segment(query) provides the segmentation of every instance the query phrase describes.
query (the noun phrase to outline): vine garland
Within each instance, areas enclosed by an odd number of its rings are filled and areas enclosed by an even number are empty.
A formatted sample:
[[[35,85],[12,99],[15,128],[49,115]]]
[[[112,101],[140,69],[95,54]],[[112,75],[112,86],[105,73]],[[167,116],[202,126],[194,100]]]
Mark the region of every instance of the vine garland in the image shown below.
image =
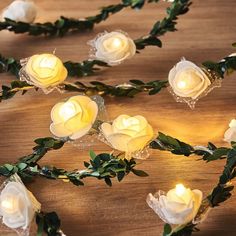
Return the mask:
[[[167,88],[169,85],[167,80],[157,80],[146,82],[139,80],[130,80],[129,83],[121,84],[112,86],[98,81],[91,81],[89,85],[78,81],[74,83],[64,83],[64,90],[70,92],[77,92],[85,94],[89,96],[93,95],[98,94],[102,96],[127,97],[133,97],[138,94],[144,92],[150,95],[154,95],[160,92],[163,88]],[[236,71],[236,56],[224,57],[220,62],[216,62],[208,61],[202,63],[205,68],[216,73],[222,79],[228,74]],[[29,90],[34,88],[37,90],[34,86],[29,85],[25,82],[17,80],[11,82],[11,87],[3,85],[0,94],[0,101],[9,99],[13,97],[17,92],[22,92],[23,95]]]
[[[48,137],[35,140],[36,145],[33,149],[32,153],[19,159],[17,163],[13,164],[5,164],[0,167],[0,175],[7,177],[17,173],[25,180],[31,180],[36,176],[52,179],[59,179],[73,184],[79,186],[84,184],[82,180],[87,177],[91,177],[104,180],[107,185],[112,186],[111,178],[116,178],[120,181],[131,172],[138,176],[144,177],[149,176],[145,171],[135,169],[136,163],[135,159],[120,159],[120,154],[116,155],[107,153],[96,154],[90,150],[90,162],[84,162],[85,170],[77,170],[69,171],[52,166],[41,166],[37,163],[45,156],[48,151],[62,148],[66,141],[56,139]],[[230,181],[236,177],[236,143],[232,141],[231,148],[221,147],[218,148],[213,144],[209,142],[207,147],[195,147],[159,132],[158,137],[150,143],[149,148],[164,151],[168,151],[176,155],[181,155],[188,156],[195,155],[200,156],[202,160],[208,162],[222,159],[226,159],[226,164],[217,184],[209,195],[203,200],[197,216],[200,217],[210,208],[216,207],[229,198],[234,187]],[[150,95],[156,94],[163,88],[168,86],[168,81],[153,81],[146,83],[139,80],[133,80],[127,85],[110,86],[96,81],[91,82],[91,87],[79,82],[72,84],[69,83],[65,84],[65,90],[70,91],[82,92],[88,95],[94,94],[132,97],[141,92],[146,92]],[[72,19],[62,18],[47,28],[45,24],[39,24],[37,29],[31,29],[32,25],[28,25],[28,29],[24,31],[21,24],[13,21],[5,20],[10,24],[16,24],[12,31],[16,33],[21,33],[28,32],[33,35],[45,34],[61,36],[72,29],[83,30],[92,28],[94,24],[106,19],[111,12],[113,14],[128,6],[141,8],[145,1],[129,1],[123,1],[122,7],[113,6],[107,11],[103,9],[100,14],[95,17],[100,18],[102,14],[106,14],[99,20],[94,19],[92,26],[86,23],[84,25]],[[138,51],[150,45],[161,46],[161,41],[156,37],[161,35],[168,31],[175,31],[175,20],[177,15],[183,14],[188,10],[189,2],[184,0],[174,2],[173,7],[178,2],[187,4],[175,15],[169,14],[169,19],[165,18],[166,22],[161,27],[162,21],[155,25],[149,36],[135,41]],[[60,235],[64,235],[60,228],[61,223],[59,218],[55,212],[47,213],[41,212],[36,214],[36,222],[38,226],[38,235],[42,235],[43,231],[50,236]],[[81,63],[77,63],[65,62],[71,76],[85,76],[93,74],[97,67],[109,66],[105,63],[100,61],[94,60]],[[230,56],[217,63],[213,62],[208,62],[202,63],[206,68],[217,73],[222,79],[225,74],[236,70],[236,56]],[[25,82],[17,81],[13,81],[10,88],[3,85],[0,100],[5,100],[10,98],[20,91],[24,93],[28,90],[34,88]],[[192,222],[177,229],[172,229],[170,225],[165,224],[163,236],[186,236],[190,235],[197,230],[197,224]],[[19,62],[12,58],[8,59],[0,58],[1,69],[17,74],[20,68]],[[158,2],[158,0],[151,0],[147,2]],[[2,25],[0,21],[0,30],[3,30]],[[61,24],[61,28],[57,25]],[[137,6],[133,5],[136,2]]]
[[[76,31],[81,32],[93,29],[95,25],[100,23],[103,21],[107,20],[110,16],[115,14],[119,12],[125,8],[131,7],[133,9],[140,9],[144,6],[145,2],[150,3],[154,2],[156,3],[160,1],[158,0],[123,0],[119,4],[113,5],[109,5],[101,8],[101,10],[98,14],[94,16],[90,16],[82,19],[77,19],[69,18],[62,16],[57,20],[53,23],[49,22],[43,23],[31,23],[17,22],[13,20],[5,18],[5,21],[0,22],[0,31],[7,30],[13,32],[17,34],[27,33],[30,35],[36,36],[43,35],[58,36],[62,37],[63,36],[70,31]]]
[[[20,158],[15,164],[5,164],[0,166],[0,175],[8,177],[16,173],[20,175],[23,180],[32,181],[34,177],[38,176],[49,179],[57,179],[72,183],[77,186],[85,185],[81,180],[87,177],[92,177],[100,180],[104,180],[107,185],[112,186],[111,178],[116,178],[119,182],[131,172],[140,177],[145,177],[149,175],[144,171],[135,169],[136,163],[135,159],[119,159],[120,154],[116,155],[106,153],[96,154],[92,151],[90,151],[90,162],[84,162],[85,170],[78,171],[80,170],[69,171],[52,166],[41,166],[37,163],[48,151],[60,149],[64,146],[65,142],[51,137],[47,137],[34,140],[37,145],[33,149],[33,153]],[[213,144],[209,142],[207,147],[197,146],[193,146],[177,139],[159,132],[157,138],[150,143],[149,148],[151,149],[170,152],[175,155],[183,155],[187,157],[194,155],[201,157],[202,160],[209,162],[224,159],[226,159],[226,164],[217,184],[209,194],[203,201],[198,213],[197,217],[201,217],[209,208],[214,208],[231,197],[231,192],[234,187],[232,184],[231,180],[236,177],[236,142],[231,142],[232,148],[222,147],[217,147]],[[36,222],[38,225],[38,233],[42,232],[42,225],[44,222],[44,231],[50,236],[52,236],[60,230],[60,221],[56,213],[52,212],[53,213],[39,213],[36,218]],[[163,235],[168,236],[188,236],[197,230],[197,223],[190,222],[182,228],[172,231],[171,226],[167,224],[164,227],[164,231]],[[54,220],[49,220],[52,225],[48,225],[48,217],[54,218]]]

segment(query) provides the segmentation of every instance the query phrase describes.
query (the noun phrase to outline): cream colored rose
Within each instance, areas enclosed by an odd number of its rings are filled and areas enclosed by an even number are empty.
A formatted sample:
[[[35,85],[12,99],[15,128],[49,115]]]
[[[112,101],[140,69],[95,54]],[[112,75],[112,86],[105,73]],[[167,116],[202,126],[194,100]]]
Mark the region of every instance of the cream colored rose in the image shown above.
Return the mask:
[[[120,63],[126,59],[130,58],[135,55],[136,51],[136,46],[133,40],[127,36],[123,33],[115,31],[110,33],[106,32],[105,33],[94,40],[93,45],[95,49],[95,55],[96,59],[103,61],[111,65],[115,65]]]
[[[229,57],[236,57],[236,53],[233,53],[228,56]]]
[[[41,54],[39,55],[35,55],[29,58],[29,59],[26,64],[24,69],[30,79],[29,83],[34,85],[35,86],[43,89],[51,87],[54,87],[62,83],[66,78],[68,73],[62,62],[59,58],[52,54]]]
[[[14,229],[19,228],[21,228],[26,229],[30,224],[31,223],[36,211],[39,211],[41,206],[39,202],[35,199],[31,192],[30,192],[26,189],[24,185],[18,182],[9,182],[4,188],[1,193],[0,196],[0,215],[2,218],[4,224],[10,228]]]
[[[210,86],[211,82],[205,72],[199,67],[190,61],[183,60],[178,63],[170,70],[168,78],[169,82],[169,83],[173,91],[177,96],[190,98],[195,99],[198,97]]]
[[[112,124],[106,123],[101,124],[101,131],[108,143],[115,149],[129,153],[130,153],[142,150],[152,139],[154,135],[152,127],[148,123],[146,119],[142,116],[137,116],[131,117],[127,115],[120,115],[114,120]]]
[[[229,127],[228,131],[227,129],[224,135],[224,141],[229,142],[227,143],[236,142],[236,120],[234,119],[230,122]]]
[[[98,104],[86,96],[79,95],[71,97],[68,101],[64,102],[57,103],[52,109],[51,114],[51,118],[53,122],[50,127],[51,132],[56,136],[61,138],[68,137],[73,140],[77,139],[85,135],[89,132],[93,125],[96,119],[98,112]]]
[[[35,19],[37,14],[37,10],[36,6],[33,1],[19,0],[15,0],[5,9],[3,10],[2,17],[3,19],[6,18],[19,22],[32,23]]]
[[[154,196],[150,193],[147,198],[147,203],[154,211],[165,223],[177,225],[182,225],[191,222],[196,216],[202,201],[202,192],[199,190],[194,190],[186,189],[182,184],[178,184],[175,189],[171,189],[166,195],[160,193]]]

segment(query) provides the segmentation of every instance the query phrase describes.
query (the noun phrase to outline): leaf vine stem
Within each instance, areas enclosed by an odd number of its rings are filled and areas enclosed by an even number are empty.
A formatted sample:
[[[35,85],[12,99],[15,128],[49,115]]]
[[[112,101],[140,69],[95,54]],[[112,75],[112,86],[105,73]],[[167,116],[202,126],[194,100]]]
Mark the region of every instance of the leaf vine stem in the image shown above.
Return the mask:
[[[114,86],[105,84],[97,81],[92,81],[88,86],[84,83],[79,82],[71,83],[66,83],[62,85],[64,90],[68,92],[76,92],[84,94],[90,96],[97,94],[103,96],[126,97],[133,97],[138,94],[144,92],[148,93],[149,95],[153,95],[159,92],[163,88],[167,87],[167,81],[161,81],[157,80],[148,82],[146,83],[139,80],[131,80],[128,85],[127,83],[123,84],[116,85]],[[22,92],[22,96],[28,91],[32,89],[38,90],[37,88],[26,83],[18,80],[12,81],[10,86],[2,85],[2,91],[0,91],[0,101],[9,99],[15,96],[18,92]]]
[[[82,179],[87,177],[91,177],[99,179],[103,179],[109,186],[113,185],[111,179],[116,177],[120,181],[127,175],[131,172],[139,176],[144,177],[148,175],[143,171],[135,169],[136,163],[134,159],[129,160],[123,159],[118,158],[118,157],[108,153],[102,153],[97,155],[92,151],[90,151],[90,162],[84,162],[85,170],[77,170],[69,171],[59,168],[52,166],[41,166],[37,163],[46,155],[46,153],[51,150],[55,150],[59,149],[63,147],[66,141],[56,139],[49,137],[45,138],[40,138],[35,140],[36,145],[33,149],[33,153],[29,155],[25,156],[21,158],[14,164],[5,164],[0,167],[0,175],[8,177],[16,173],[20,175],[23,180],[32,180],[33,177],[38,176],[50,179],[59,179],[65,182],[70,182],[77,186],[84,185]]]
[[[69,18],[62,16],[57,20],[53,23],[49,22],[43,23],[35,23],[29,24],[31,23],[18,22],[9,19],[5,19],[5,21],[0,22],[0,30],[7,30],[13,32],[17,34],[23,33],[27,33],[30,35],[36,36],[43,35],[47,35],[54,36],[54,35],[62,37],[63,36],[70,31],[77,31],[82,32],[86,30],[90,30],[94,28],[95,24],[98,24],[108,19],[112,15],[119,12],[125,8],[130,7],[134,9],[141,9],[146,2],[150,3],[153,2],[157,2],[160,0],[122,0],[121,2],[115,5],[109,5],[101,8],[101,11],[97,15],[84,18],[80,19]]]
[[[148,35],[139,38],[134,41],[138,50],[141,50],[148,46],[155,46],[162,47],[162,42],[157,37],[161,36],[168,32],[172,32],[178,30],[174,27],[177,23],[178,16],[186,13],[189,9],[190,4],[190,0],[175,0],[167,10],[168,16],[163,18],[163,20],[156,22]],[[81,77],[93,75],[95,72],[103,67],[109,67],[107,63],[97,60],[86,60],[82,62],[76,62],[68,61],[64,63],[64,64],[68,71],[69,76],[76,77]],[[1,55],[0,56],[0,72],[10,72],[17,77],[21,66],[18,60],[13,58],[7,58]],[[123,4],[126,6],[130,6],[134,8],[141,8],[144,4],[146,0],[123,0]],[[148,2],[159,2],[159,0],[148,0]],[[110,5],[109,10],[114,9]]]
[[[48,213],[44,212],[40,211],[42,212],[36,213],[36,223],[38,226],[37,232],[37,236],[43,236],[43,232],[44,232],[49,236],[66,236],[60,228],[61,226],[61,222],[56,212],[50,212]]]
[[[189,6],[191,5],[191,1],[189,0],[176,0],[172,2],[171,6],[167,8],[166,13],[167,11],[167,16],[165,17],[161,20],[156,22],[151,30],[148,35],[139,38],[135,40],[134,41],[138,50],[144,49],[147,46],[155,46],[162,47],[162,43],[160,39],[158,37],[163,35],[168,32],[173,32],[177,30],[176,27],[178,16],[182,15],[188,12],[189,10]]]
[[[145,92],[149,95],[154,95],[160,92],[164,88],[169,87],[168,81],[162,80],[157,80],[148,82],[144,82],[140,80],[130,80],[129,83],[122,84],[113,86],[101,82],[95,81],[90,82],[90,85],[81,82],[69,83],[65,83],[64,86],[65,91],[70,92],[77,92],[82,93],[87,95],[91,95],[98,94],[103,96],[108,95],[118,97],[133,97],[141,92]],[[236,71],[236,56],[229,56],[224,58],[218,63],[208,61],[203,63],[206,69],[210,70],[216,73],[223,79],[225,75]],[[85,75],[89,75],[98,69],[96,66],[107,66],[106,63],[98,61],[87,61],[80,64],[79,63],[71,64],[71,62],[66,62],[65,64],[71,76],[81,73],[81,76]],[[12,81],[10,86],[2,85],[2,91],[0,91],[0,101],[9,99],[13,97],[18,92],[22,92],[23,95],[29,90],[35,88],[23,81],[15,80],[17,81]],[[18,62],[11,58],[7,59],[0,57],[0,72],[5,68],[15,74],[19,73],[18,72],[19,66]]]
[[[128,160],[122,160],[110,153],[95,154],[93,151],[90,151],[90,162],[84,162],[85,170],[80,171],[76,170],[72,171],[68,171],[54,167],[46,166],[41,167],[38,163],[41,159],[48,151],[62,148],[66,141],[59,140],[49,137],[34,140],[37,145],[36,145],[32,154],[20,158],[16,164],[5,164],[0,167],[0,175],[8,177],[16,173],[20,175],[23,180],[32,180],[33,177],[38,176],[45,177],[51,179],[59,179],[65,182],[70,182],[78,186],[85,184],[81,181],[87,177],[92,177],[105,180],[106,184],[110,186],[112,185],[111,179],[116,177],[120,181],[127,175],[132,172],[136,175],[143,177],[147,176],[147,173],[143,171],[134,169],[136,163],[134,159]],[[220,147],[218,148],[213,144],[209,142],[207,147],[199,146],[193,146],[170,136],[160,133],[159,133],[157,138],[150,143],[150,148],[164,151],[168,151],[174,154],[187,156],[194,155],[201,156],[206,162],[222,159],[226,159],[226,164],[217,184],[210,194],[204,199],[196,217],[200,221],[209,209],[217,206],[229,198],[234,187],[231,182],[232,179],[236,177],[236,143],[232,142],[232,148]],[[60,232],[60,221],[55,212],[48,214],[56,220],[51,226],[52,221],[47,221],[45,217],[49,215],[38,212],[36,220],[39,232],[42,232],[42,228],[49,236],[56,235],[62,235],[54,232]],[[165,224],[163,236],[189,236],[198,229],[196,228],[197,223],[190,222],[190,223],[179,228],[172,230],[170,225]]]

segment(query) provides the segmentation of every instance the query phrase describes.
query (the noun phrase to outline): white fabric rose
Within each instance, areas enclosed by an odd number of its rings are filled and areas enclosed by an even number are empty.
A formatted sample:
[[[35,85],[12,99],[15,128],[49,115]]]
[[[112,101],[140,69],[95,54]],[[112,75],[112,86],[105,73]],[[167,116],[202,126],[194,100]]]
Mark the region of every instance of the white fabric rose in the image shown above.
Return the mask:
[[[39,211],[41,206],[40,204],[35,198],[32,194],[32,193],[27,190],[24,185],[18,182],[8,182],[2,191],[0,195],[0,215],[2,218],[4,224],[10,228],[14,229],[19,228],[21,228],[26,229],[30,224],[31,223],[36,211]]]
[[[168,78],[169,82],[170,85],[173,91],[177,96],[182,97],[195,99],[197,98],[211,85],[211,81],[203,70],[192,62],[185,60],[183,60],[178,63],[170,70]]]
[[[31,23],[35,20],[37,13],[37,9],[35,4],[33,1],[19,0],[15,0],[5,9],[3,10],[2,17],[3,19],[6,18],[19,22]]]
[[[52,109],[51,114],[51,118],[53,122],[50,127],[51,132],[56,136],[61,138],[68,137],[73,140],[77,139],[85,135],[89,132],[93,125],[97,117],[98,111],[98,107],[97,103],[90,99],[89,97],[81,95],[71,97],[68,101],[64,102],[57,103]]]
[[[60,84],[67,78],[67,74],[68,74],[67,70],[60,59],[54,55],[52,54],[38,54],[40,55],[35,55],[31,56],[24,67],[22,67],[20,74],[24,75],[26,72],[27,76],[21,76],[21,79],[26,80],[28,83],[40,88],[45,89],[49,88],[50,87],[54,87]],[[25,73],[23,72],[21,71],[25,71]]]
[[[114,120],[112,124],[106,123],[101,124],[101,131],[108,143],[115,149],[129,153],[140,151],[151,141],[154,135],[152,127],[148,123],[146,119],[142,116],[137,116],[131,117],[127,115],[120,115]]]
[[[134,56],[136,52],[136,46],[133,40],[123,33],[116,31],[112,32],[109,32],[111,33],[106,32],[97,38],[92,42],[92,46],[94,47],[95,51],[95,58],[99,60],[103,61],[109,64],[110,65],[115,65],[119,64],[126,59],[130,58]]]
[[[235,57],[236,55],[236,53],[233,53],[228,56],[229,57]]]
[[[229,127],[229,129],[227,129],[224,135],[224,141],[229,142],[227,143],[236,142],[236,120],[234,119],[230,122]]]
[[[162,220],[166,223],[176,225],[182,225],[191,222],[197,214],[202,201],[202,192],[199,190],[194,190],[186,189],[182,184],[178,184],[175,189],[171,189],[166,195],[159,193],[158,196],[154,196],[150,193],[147,198],[147,203]]]

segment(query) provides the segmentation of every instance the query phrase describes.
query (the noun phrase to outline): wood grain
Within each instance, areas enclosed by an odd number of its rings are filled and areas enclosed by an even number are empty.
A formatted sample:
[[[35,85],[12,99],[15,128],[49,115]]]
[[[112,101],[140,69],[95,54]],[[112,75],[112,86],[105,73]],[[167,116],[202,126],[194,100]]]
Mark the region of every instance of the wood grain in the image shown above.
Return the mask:
[[[76,187],[62,182],[39,179],[27,186],[37,197],[42,204],[43,209],[49,211],[56,210],[61,217],[63,229],[68,236],[75,236],[79,235],[88,236],[152,236],[161,235],[163,223],[146,204],[145,199],[148,193],[161,189],[166,191],[180,181],[192,188],[201,189],[206,195],[215,184],[219,174],[223,168],[224,162],[205,164],[193,158],[176,157],[162,152],[154,151],[150,158],[141,164],[139,168],[148,172],[150,176],[146,178],[139,178],[130,174],[122,183],[115,183],[111,189],[102,182],[88,179],[84,187]],[[233,52],[231,45],[235,40],[236,24],[234,17],[236,13],[236,0],[223,0],[193,0],[193,4],[189,13],[179,19],[178,32],[169,34],[163,37],[163,48],[149,48],[120,66],[105,70],[92,78],[112,84],[124,82],[130,79],[141,79],[146,81],[158,79],[166,79],[170,68],[183,56],[197,63],[201,63],[205,60],[217,60]],[[208,140],[223,146],[222,136],[230,120],[236,116],[235,106],[236,97],[234,76],[225,78],[222,89],[216,89],[208,96],[199,101],[195,110],[191,110],[184,104],[176,103],[173,98],[166,90],[155,96],[140,95],[135,99],[124,98],[120,99],[106,98],[107,109],[112,119],[121,113],[133,115],[139,114],[145,116],[156,130],[172,135],[193,144],[205,144]],[[88,58],[88,47],[85,43],[101,31],[121,29],[129,33],[133,37],[144,35],[150,28],[156,19],[164,17],[166,4],[162,2],[146,6],[142,11],[124,10],[107,21],[97,26],[94,31],[82,34],[74,33],[62,38],[31,37],[26,35],[15,35],[9,32],[0,32],[0,52],[7,56],[23,58],[36,53],[51,52],[56,48],[58,56],[65,60],[75,60],[79,61]],[[45,95],[41,92],[30,92],[24,96],[18,95],[14,99],[1,103],[0,112],[0,128],[1,132],[0,147],[0,163],[14,162],[18,156],[30,153],[34,138],[49,136],[50,110],[54,104],[70,94],[62,95],[55,92],[49,95]],[[66,0],[36,0],[39,7],[39,21],[55,20],[60,15],[75,17],[81,17],[95,14],[100,6],[115,3],[119,0]],[[230,200],[217,209],[212,210],[207,220],[200,225],[201,232],[195,234],[201,236],[236,235],[236,199],[234,195]],[[82,168],[83,160],[88,160],[88,150],[82,151],[68,144],[63,150],[50,153],[43,159],[42,164],[53,164],[67,169]],[[14,78],[8,74],[0,74],[0,84],[7,83]],[[11,0],[0,0],[0,9],[6,6]],[[100,151],[110,151],[107,147],[101,144],[96,150]],[[15,235],[5,229],[1,229],[0,235]]]

